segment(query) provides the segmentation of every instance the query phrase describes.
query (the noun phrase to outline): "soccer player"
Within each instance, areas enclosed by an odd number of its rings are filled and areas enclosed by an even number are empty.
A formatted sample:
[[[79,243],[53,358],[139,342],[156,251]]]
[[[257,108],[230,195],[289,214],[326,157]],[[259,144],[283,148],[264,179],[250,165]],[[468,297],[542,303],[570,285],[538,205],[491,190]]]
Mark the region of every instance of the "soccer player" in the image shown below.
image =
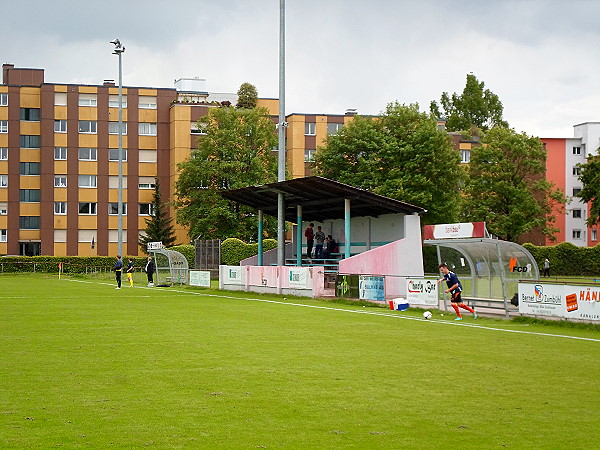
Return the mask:
[[[131,258],[129,258],[128,266],[126,271],[128,280],[131,288],[132,286],[133,288],[133,280],[132,275],[134,271],[134,264]]]
[[[462,286],[456,274],[450,271],[446,264],[444,263],[439,265],[439,269],[444,276],[438,280],[438,284],[445,279],[448,287],[444,292],[452,294],[451,303],[458,317],[454,320],[462,320],[462,317],[459,308],[462,308],[469,311],[473,314],[473,318],[477,320],[477,315],[474,309],[463,303],[461,296]]]
[[[115,275],[117,283],[117,288],[115,289],[121,289],[121,278],[123,265],[120,254],[116,258],[115,264],[113,268],[114,272],[115,270]]]

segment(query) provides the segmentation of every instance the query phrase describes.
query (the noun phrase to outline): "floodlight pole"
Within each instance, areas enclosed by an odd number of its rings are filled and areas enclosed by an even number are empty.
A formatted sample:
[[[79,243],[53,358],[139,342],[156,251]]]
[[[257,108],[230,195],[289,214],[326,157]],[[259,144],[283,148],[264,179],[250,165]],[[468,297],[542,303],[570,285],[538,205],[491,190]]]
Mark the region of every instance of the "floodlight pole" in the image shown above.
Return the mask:
[[[280,28],[279,51],[279,104],[278,127],[278,183],[286,180],[286,168],[285,130],[288,124],[285,121],[285,0],[280,0]],[[285,200],[283,192],[278,192],[278,227],[277,238],[278,242],[277,263],[279,267],[285,265]]]
[[[122,143],[123,139],[122,118],[122,54],[125,50],[125,48],[120,42],[118,38],[110,42],[115,45],[113,53],[114,54],[118,55],[119,70],[118,81],[118,128],[119,126],[118,135],[118,209],[118,255],[123,255],[123,171],[123,147]]]

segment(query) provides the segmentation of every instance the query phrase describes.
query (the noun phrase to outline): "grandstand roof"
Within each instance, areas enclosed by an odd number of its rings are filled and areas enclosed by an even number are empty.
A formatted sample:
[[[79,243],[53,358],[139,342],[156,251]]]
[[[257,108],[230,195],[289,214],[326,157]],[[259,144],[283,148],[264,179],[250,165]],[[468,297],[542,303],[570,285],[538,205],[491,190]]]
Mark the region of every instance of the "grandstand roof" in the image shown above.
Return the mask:
[[[277,217],[278,211],[278,192],[284,193],[285,202],[285,220],[295,223],[297,219],[297,206],[302,205],[302,221],[319,221],[345,218],[345,198],[350,200],[351,217],[371,216],[376,217],[383,214],[403,213],[408,214],[420,214],[425,213],[426,209],[373,193],[325,178],[316,176],[311,176],[257,186],[248,187],[232,190],[221,191],[220,194],[227,199],[261,210],[266,214]]]

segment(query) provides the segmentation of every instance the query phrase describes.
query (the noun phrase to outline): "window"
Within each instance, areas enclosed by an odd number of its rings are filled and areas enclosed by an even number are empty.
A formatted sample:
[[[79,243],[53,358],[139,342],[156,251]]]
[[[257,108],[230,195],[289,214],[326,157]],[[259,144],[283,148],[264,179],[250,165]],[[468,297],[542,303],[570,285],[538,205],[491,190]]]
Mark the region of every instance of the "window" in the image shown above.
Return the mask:
[[[67,158],[67,148],[65,147],[55,147],[54,150],[54,159],[57,160],[66,160]]]
[[[580,209],[573,209],[572,212],[572,217],[575,218],[582,218],[582,210]]]
[[[4,202],[0,202],[0,215],[7,215],[8,205],[8,203]]]
[[[66,215],[67,211],[67,203],[65,202],[54,202],[54,214],[57,215]]]
[[[6,120],[0,120],[0,133],[8,133],[8,121]]]
[[[23,121],[40,121],[40,109],[38,108],[20,108],[20,120]]]
[[[67,93],[65,93],[55,92],[54,97],[54,105],[59,106],[66,106],[67,104]]]
[[[572,235],[573,239],[581,239],[581,230],[577,230],[575,228],[572,232]]]
[[[573,147],[573,155],[580,155],[581,153],[581,147],[579,146],[575,146],[577,147]]]
[[[579,176],[581,171],[581,170],[580,166],[574,166],[573,169],[573,175],[575,176]]]
[[[109,149],[109,161],[119,161],[119,149]],[[122,161],[127,161],[127,149],[122,149]]]
[[[596,229],[592,229],[591,232],[591,239],[592,241],[596,241],[598,240],[597,237],[597,231]]]
[[[328,123],[327,126],[327,133],[330,134],[337,134],[339,130],[343,127],[343,124],[341,123]]]
[[[95,148],[79,148],[79,160],[86,161],[96,161],[97,159],[97,149]]]
[[[67,131],[67,120],[55,120],[54,123],[54,131],[57,133],[66,133]]]
[[[40,148],[40,136],[38,135],[21,135],[20,138],[20,147],[23,148]]]
[[[153,215],[154,211],[154,205],[151,203],[140,203],[139,206],[139,215]]]
[[[79,100],[78,105],[81,107],[96,107],[97,105],[97,98],[96,94],[79,94]]]
[[[54,186],[57,187],[67,187],[67,179],[66,175],[60,175],[54,177]]]
[[[207,133],[205,132],[206,124],[204,123],[192,122],[191,125],[191,133],[194,134],[204,135]]]
[[[110,96],[109,94],[109,107],[111,107],[118,108],[119,106],[119,97],[120,96],[111,94]],[[122,108],[127,108],[127,97],[126,95],[122,95]]]
[[[140,163],[145,162],[156,163],[157,161],[157,151],[155,150],[139,150],[138,157],[139,157],[139,161]]]
[[[8,93],[0,93],[0,106],[8,106]]]
[[[155,187],[155,181],[156,181],[154,177],[140,177],[139,179],[139,183],[138,185],[139,189],[154,189]]]
[[[95,175],[79,175],[78,180],[79,181],[78,186],[81,188],[96,188],[97,186],[97,176]]]
[[[118,215],[118,202],[114,203],[109,203],[108,212],[109,215]],[[122,214],[125,215],[127,214],[127,204],[123,202],[122,206],[123,206]]]
[[[316,150],[312,149],[305,149],[304,154],[304,160],[305,162],[309,162],[314,160],[314,156],[316,152]]]
[[[0,242],[7,242],[7,231],[6,229],[2,229],[1,231],[0,229]]]
[[[54,233],[54,242],[65,242],[67,241],[66,236],[66,231],[68,230],[62,229],[56,230],[55,228]]]
[[[8,175],[0,175],[0,188],[6,188],[8,185]]]
[[[20,189],[20,202],[36,203],[40,202],[40,190],[38,189]]]
[[[469,163],[470,161],[470,150],[461,150],[461,163]]]
[[[40,217],[38,216],[20,216],[19,219],[19,228],[22,229],[39,229],[40,227]]]
[[[20,175],[40,175],[40,163],[38,162],[21,162],[20,165]]]
[[[119,134],[119,122],[109,122],[109,134]],[[127,134],[127,122],[122,122],[122,127],[123,131],[122,134],[125,135]]]
[[[573,188],[573,196],[577,196],[581,191],[581,188]]]
[[[305,135],[315,135],[316,133],[316,123],[312,122],[306,122],[305,125]]]
[[[79,205],[79,214],[82,215],[96,215],[97,204],[94,202],[80,202]]]
[[[118,176],[111,176],[113,175],[109,176],[109,189],[118,189]],[[127,177],[123,176],[122,184],[124,188],[127,186]]]
[[[78,129],[79,133],[92,134],[97,134],[97,122],[95,121],[90,121],[82,120],[84,121],[79,121],[79,125]]]
[[[4,147],[0,147],[0,160],[8,160],[8,148]]]
[[[138,107],[141,109],[157,109],[157,101],[156,97],[146,96],[140,96],[139,99],[138,103]]]
[[[156,136],[157,134],[157,124],[155,123],[139,123],[139,135],[143,135]]]

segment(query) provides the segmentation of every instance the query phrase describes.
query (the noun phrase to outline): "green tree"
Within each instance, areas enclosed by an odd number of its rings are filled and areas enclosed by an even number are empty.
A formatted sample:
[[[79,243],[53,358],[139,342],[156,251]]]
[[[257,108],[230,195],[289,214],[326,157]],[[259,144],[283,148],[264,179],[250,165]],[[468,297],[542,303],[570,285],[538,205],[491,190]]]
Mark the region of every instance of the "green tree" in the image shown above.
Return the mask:
[[[423,223],[428,224],[454,222],[457,218],[460,200],[457,194],[462,178],[459,155],[452,148],[448,135],[437,127],[436,120],[425,113],[420,112],[417,104],[405,105],[395,102],[388,104],[384,113],[377,118],[357,117],[335,135],[328,136],[325,145],[318,150],[315,157],[315,173],[357,187],[428,209],[423,218]]]
[[[582,182],[583,188],[577,195],[582,201],[590,203],[590,209],[589,216],[586,222],[589,227],[600,223],[600,156],[590,156],[586,164],[580,165],[581,170],[579,178]]]
[[[165,205],[161,197],[160,187],[158,179],[156,177],[150,218],[145,219],[146,224],[145,235],[140,235],[138,244],[143,251],[146,251],[147,242],[162,242],[165,247],[173,245],[176,239],[172,224],[171,226],[172,219],[166,216]]]
[[[442,113],[437,102],[432,100],[430,107],[431,112],[435,117],[440,118],[444,117],[447,120],[446,127],[449,131],[469,131],[474,126],[482,130],[487,130],[495,126],[508,127],[508,123],[503,120],[503,106],[498,96],[488,89],[484,89],[484,82],[479,82],[474,74],[467,74],[466,84],[462,94],[458,95],[455,93],[450,96],[447,92],[442,93],[440,102],[443,109]]]
[[[176,194],[177,222],[187,227],[191,238],[214,239],[238,238],[247,241],[255,241],[258,221],[255,210],[224,199],[218,192],[222,189],[234,189],[277,181],[277,157],[273,150],[277,144],[275,126],[269,117],[268,111],[264,108],[245,109],[225,108],[209,109],[209,114],[199,120],[199,126],[207,133],[198,140],[198,148],[192,152],[189,160],[179,164],[179,177],[176,183]],[[266,217],[264,223],[265,237],[276,236],[276,218]]]
[[[236,107],[238,108],[251,109],[257,107],[258,96],[258,92],[255,86],[249,83],[245,82],[240,87],[237,93],[238,97],[238,101]]]
[[[466,197],[464,213],[468,221],[485,221],[490,232],[505,240],[515,241],[526,232],[537,230],[552,238],[556,230],[553,226],[554,218],[553,211],[564,208],[565,200],[564,194],[545,179],[546,161],[546,151],[539,138],[529,136],[524,133],[518,134],[512,129],[496,127],[485,133],[479,146],[472,149],[470,163],[468,168],[469,180],[466,189]]]

